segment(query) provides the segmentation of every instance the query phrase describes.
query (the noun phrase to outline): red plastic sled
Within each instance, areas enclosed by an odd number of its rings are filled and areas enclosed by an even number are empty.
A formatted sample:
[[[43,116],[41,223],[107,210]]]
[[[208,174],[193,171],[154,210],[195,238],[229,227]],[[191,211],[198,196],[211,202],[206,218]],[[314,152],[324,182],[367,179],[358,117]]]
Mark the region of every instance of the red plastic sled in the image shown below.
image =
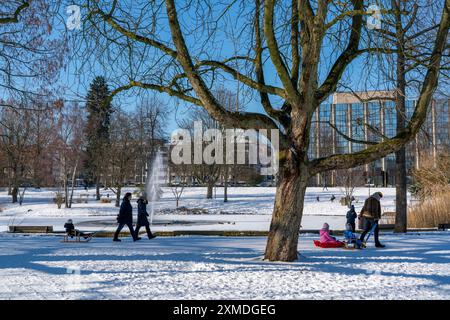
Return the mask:
[[[331,243],[322,243],[318,240],[314,240],[314,242],[315,246],[323,248],[338,248],[343,247],[346,245],[342,242]]]

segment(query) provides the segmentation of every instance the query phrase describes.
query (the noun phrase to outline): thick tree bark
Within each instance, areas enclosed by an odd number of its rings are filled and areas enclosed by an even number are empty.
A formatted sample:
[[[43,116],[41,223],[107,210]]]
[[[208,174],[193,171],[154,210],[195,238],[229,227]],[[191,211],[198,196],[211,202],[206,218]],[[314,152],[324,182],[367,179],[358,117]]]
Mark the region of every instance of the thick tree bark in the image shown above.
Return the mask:
[[[265,259],[271,261],[295,261],[298,257],[297,246],[301,220],[303,211],[304,199],[308,178],[306,167],[299,167],[293,163],[292,164],[279,169],[280,170],[271,225],[265,253]]]

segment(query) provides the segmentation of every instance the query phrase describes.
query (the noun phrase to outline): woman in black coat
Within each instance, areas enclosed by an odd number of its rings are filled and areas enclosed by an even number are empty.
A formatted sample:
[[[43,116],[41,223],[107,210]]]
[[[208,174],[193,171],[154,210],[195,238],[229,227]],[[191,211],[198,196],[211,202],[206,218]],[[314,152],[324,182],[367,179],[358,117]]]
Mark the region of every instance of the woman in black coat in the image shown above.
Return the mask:
[[[120,232],[125,225],[127,225],[129,229],[134,241],[138,241],[137,235],[133,229],[133,225],[132,208],[131,202],[130,202],[132,195],[131,193],[126,193],[123,199],[118,216],[117,217],[118,227],[114,235],[113,241],[121,241],[118,237]]]
[[[151,239],[155,238],[156,236],[152,234],[152,233],[149,226],[149,222],[147,218],[149,215],[147,212],[146,207],[148,203],[148,202],[144,197],[140,197],[137,202],[138,204],[138,221],[136,227],[136,235],[140,240],[139,235],[139,230],[141,227],[145,227],[147,234],[148,238]]]

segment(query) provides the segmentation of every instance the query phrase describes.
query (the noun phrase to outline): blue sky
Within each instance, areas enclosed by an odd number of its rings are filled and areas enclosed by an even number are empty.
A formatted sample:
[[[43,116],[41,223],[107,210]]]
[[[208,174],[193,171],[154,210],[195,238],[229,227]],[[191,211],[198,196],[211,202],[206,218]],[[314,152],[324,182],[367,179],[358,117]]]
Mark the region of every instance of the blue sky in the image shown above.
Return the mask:
[[[98,65],[94,63],[89,72],[85,72],[77,74],[77,65],[80,61],[69,59],[67,69],[61,73],[59,84],[66,87],[66,99],[71,100],[78,100],[82,101],[89,87],[90,83],[95,76],[102,75],[109,79],[115,76],[113,65],[109,70],[105,70]],[[375,80],[379,75],[379,69],[369,70],[365,69],[365,63],[363,58],[355,60],[348,69],[344,76],[349,86],[355,90],[368,80],[372,78]],[[177,119],[182,118],[185,110],[183,102],[178,101],[163,94],[157,94],[162,101],[169,106],[170,111],[168,124],[165,130],[169,133],[178,128]],[[142,98],[138,96],[133,92],[132,94],[123,94],[117,97],[114,101],[115,105],[120,105],[124,110],[133,110]],[[265,66],[266,80],[273,85],[282,86],[271,63]],[[246,102],[246,111],[259,112],[263,112],[258,95],[255,95],[253,100]],[[223,35],[223,43],[221,49],[220,55],[225,56],[232,55],[234,49]],[[322,55],[335,58],[337,54],[331,46],[325,44]],[[223,85],[232,91],[236,91],[237,85],[235,81],[229,81]],[[195,37],[199,35],[186,36],[188,46],[196,46]],[[320,75],[322,80],[326,74],[329,67],[322,66],[320,70]],[[378,89],[385,90],[386,86],[376,87],[377,81],[372,81],[376,84],[368,89]],[[61,16],[67,16],[64,11]],[[80,32],[76,30],[69,32]]]

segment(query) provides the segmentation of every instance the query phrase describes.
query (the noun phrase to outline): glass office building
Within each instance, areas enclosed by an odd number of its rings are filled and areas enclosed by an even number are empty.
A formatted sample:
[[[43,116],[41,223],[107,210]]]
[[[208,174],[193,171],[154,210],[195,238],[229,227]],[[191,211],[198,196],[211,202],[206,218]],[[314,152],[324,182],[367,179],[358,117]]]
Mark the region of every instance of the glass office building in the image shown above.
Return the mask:
[[[313,117],[309,154],[310,158],[324,157],[333,154],[358,152],[368,146],[358,141],[371,141],[378,142],[384,139],[393,137],[396,133],[397,117],[395,103],[392,99],[383,99],[383,97],[394,97],[394,93],[389,91],[385,92],[376,92],[354,93],[335,93],[332,103],[322,104]],[[435,158],[441,148],[448,148],[450,144],[450,100],[441,100],[437,99],[432,101],[426,120],[419,134],[406,147],[407,172],[414,168],[419,168],[421,155],[425,153]],[[360,184],[370,183],[379,186],[395,186],[395,155],[391,154],[384,158],[352,170],[354,175],[361,177]],[[339,184],[339,172],[332,171],[318,175],[310,180],[310,186],[333,186]],[[407,121],[412,117],[416,100],[408,100],[406,104],[406,112],[404,116]],[[348,137],[353,139],[349,141]]]

